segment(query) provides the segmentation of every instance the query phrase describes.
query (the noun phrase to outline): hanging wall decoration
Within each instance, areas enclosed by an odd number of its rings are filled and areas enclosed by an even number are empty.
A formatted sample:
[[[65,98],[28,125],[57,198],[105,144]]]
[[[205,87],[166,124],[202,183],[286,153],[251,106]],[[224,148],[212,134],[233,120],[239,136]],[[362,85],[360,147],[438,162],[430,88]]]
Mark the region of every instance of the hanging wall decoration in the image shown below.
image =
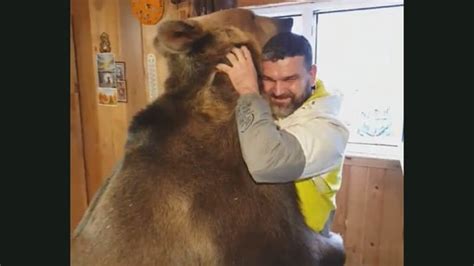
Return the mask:
[[[114,55],[111,52],[111,46],[108,33],[103,32],[100,36],[100,42],[99,49],[100,53],[97,54],[96,57],[98,76],[98,101],[99,105],[110,106],[117,106],[117,87],[116,72]]]
[[[126,103],[128,100],[127,89],[127,85],[126,80],[118,80],[117,83],[117,90],[118,102],[122,102]]]
[[[154,25],[158,23],[162,18],[164,14],[164,4],[165,6],[164,0],[131,0],[131,4],[132,12],[139,20],[142,24],[149,25]]]
[[[111,52],[111,47],[109,37],[107,33],[103,32],[100,36],[100,44],[99,51],[102,53],[107,53]]]
[[[98,75],[99,86],[98,87],[98,95],[99,105],[113,106],[117,106],[117,85],[115,65],[114,57],[112,53],[98,53],[96,59],[97,59]]]
[[[126,69],[125,62],[121,61],[117,61],[116,60],[115,65],[117,84],[118,102],[126,102],[128,101],[127,96],[126,75]]]
[[[148,92],[149,102],[151,102],[157,98],[158,96],[158,82],[157,75],[156,58],[154,54],[150,52],[147,56],[147,72],[148,88]]]

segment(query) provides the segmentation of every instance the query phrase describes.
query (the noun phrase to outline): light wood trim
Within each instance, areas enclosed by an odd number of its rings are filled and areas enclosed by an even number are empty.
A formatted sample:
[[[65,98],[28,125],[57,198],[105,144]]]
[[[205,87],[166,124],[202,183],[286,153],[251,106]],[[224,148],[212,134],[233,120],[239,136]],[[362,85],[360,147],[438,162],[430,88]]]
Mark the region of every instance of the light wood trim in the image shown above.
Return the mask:
[[[382,159],[353,156],[345,156],[344,164],[354,166],[362,166],[380,168],[399,169],[400,167],[400,162],[397,160]]]
[[[77,75],[75,61],[74,41],[73,36],[72,23],[70,26],[71,33],[70,31],[70,164],[70,205],[71,209],[70,224],[71,231],[73,230],[81,218],[87,207],[88,201],[87,199],[86,180],[84,164],[84,157],[82,135],[82,131],[80,111],[79,100],[79,95],[77,89]]]
[[[92,43],[91,28],[89,9],[89,1],[71,0],[71,11],[73,19],[76,52],[78,75],[78,79],[80,86],[80,107],[83,124],[83,132],[86,178],[87,178],[88,198],[91,199],[95,189],[98,185],[94,180],[100,180],[102,173],[102,160],[100,152],[100,139],[98,127],[98,119],[97,114],[98,110],[96,98],[96,80],[94,72],[94,64],[92,59],[94,56],[94,52]]]

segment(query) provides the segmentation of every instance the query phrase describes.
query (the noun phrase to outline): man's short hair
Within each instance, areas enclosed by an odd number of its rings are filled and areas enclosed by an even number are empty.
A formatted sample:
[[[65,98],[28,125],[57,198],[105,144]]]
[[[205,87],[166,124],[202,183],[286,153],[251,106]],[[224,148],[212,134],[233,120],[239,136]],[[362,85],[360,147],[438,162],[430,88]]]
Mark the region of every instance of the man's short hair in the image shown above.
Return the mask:
[[[263,48],[262,57],[263,60],[277,61],[288,57],[300,56],[304,56],[304,60],[306,68],[310,70],[312,63],[312,50],[311,46],[308,41],[304,36],[299,35],[289,32],[283,32],[285,33],[280,33],[271,38],[265,45]]]

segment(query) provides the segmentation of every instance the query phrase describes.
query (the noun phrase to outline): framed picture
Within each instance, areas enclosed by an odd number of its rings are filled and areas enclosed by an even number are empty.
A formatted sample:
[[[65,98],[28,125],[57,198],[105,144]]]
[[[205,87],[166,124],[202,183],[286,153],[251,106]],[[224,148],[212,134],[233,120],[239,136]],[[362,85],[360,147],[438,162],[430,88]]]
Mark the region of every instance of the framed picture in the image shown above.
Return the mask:
[[[99,105],[108,106],[116,106],[118,101],[118,96],[117,89],[115,88],[105,88],[99,87],[98,95],[99,101]]]
[[[101,72],[110,72],[114,71],[115,67],[115,63],[114,56],[112,53],[98,53],[97,56],[97,61],[98,71]]]
[[[126,103],[128,101],[127,92],[126,80],[117,80],[117,96],[118,102],[124,102]]]
[[[114,57],[112,53],[98,53],[97,56],[98,75],[99,81],[99,87],[110,88],[115,88],[116,86],[116,70]]]
[[[125,81],[126,79],[126,69],[125,62],[123,61],[116,61],[115,64],[115,68],[117,81]]]
[[[102,71],[104,72],[99,72],[99,87],[115,88],[116,86],[116,79],[114,73],[115,72],[108,72]]]

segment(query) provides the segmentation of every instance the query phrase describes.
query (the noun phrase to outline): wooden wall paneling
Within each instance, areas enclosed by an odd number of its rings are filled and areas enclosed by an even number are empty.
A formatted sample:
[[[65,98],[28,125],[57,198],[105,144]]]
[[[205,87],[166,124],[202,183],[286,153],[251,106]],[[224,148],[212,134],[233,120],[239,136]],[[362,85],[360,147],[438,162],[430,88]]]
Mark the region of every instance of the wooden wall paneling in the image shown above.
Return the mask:
[[[75,29],[78,74],[81,99],[81,114],[83,123],[85,163],[87,183],[88,198],[91,199],[105,178],[122,155],[126,135],[127,121],[127,106],[120,103],[116,106],[98,106],[97,93],[98,81],[97,72],[96,55],[99,51],[100,37],[101,32],[109,33],[112,51],[116,60],[121,60],[121,46],[119,40],[119,16],[118,1],[86,0],[72,0],[72,11]]]
[[[347,254],[347,265],[361,265],[361,256],[363,248],[363,240],[364,228],[363,226],[366,218],[366,204],[368,173],[368,167],[352,166],[350,169],[350,177],[351,181],[348,187],[349,206],[347,206],[346,219],[346,229],[344,241]]]
[[[400,166],[392,165],[392,161],[383,162],[383,160],[364,158],[357,158],[357,160],[346,160],[343,170],[342,186],[336,197],[337,209],[332,230],[343,235],[347,256],[346,266],[383,266],[388,265],[399,266],[403,265],[403,176]]]
[[[367,187],[365,222],[363,226],[364,230],[363,235],[360,236],[363,240],[361,265],[381,265],[379,261],[380,237],[383,220],[382,221],[384,188],[384,184],[386,169],[378,168],[369,168]]]
[[[350,185],[351,180],[350,175],[351,174],[350,170],[350,166],[344,164],[343,168],[342,175],[341,187],[339,191],[336,195],[336,202],[337,210],[334,218],[332,227],[332,231],[336,232],[342,235],[343,239],[345,237],[346,229],[346,223],[347,211],[349,204],[348,192]]]
[[[76,68],[75,51],[72,24],[70,26],[70,206],[71,210],[70,217],[70,229],[73,230],[81,218],[88,204],[87,196],[83,146],[80,108],[79,103],[79,98]]]
[[[71,12],[75,26],[73,30],[76,38],[78,80],[80,93],[80,108],[83,130],[84,164],[88,199],[90,200],[114,166],[123,155],[128,126],[135,113],[145,107],[148,102],[146,87],[145,64],[146,55],[145,50],[154,52],[152,39],[156,33],[156,26],[149,26],[148,30],[154,34],[143,35],[142,27],[139,22],[131,13],[129,0],[121,0],[105,1],[101,0],[71,0]],[[103,31],[109,35],[112,51],[116,61],[126,61],[126,72],[128,103],[120,103],[116,106],[103,106],[98,104],[97,93],[98,81],[96,55],[99,51],[100,35]],[[177,12],[169,3],[164,17],[176,17]]]
[[[397,160],[380,159],[376,158],[366,158],[351,156],[346,156],[344,164],[346,165],[353,166],[361,166],[366,167],[394,169],[399,169],[400,167],[400,162]]]
[[[119,103],[115,106],[107,106],[99,105],[98,108],[99,127],[101,160],[103,161],[100,179],[94,182],[95,187],[91,189],[94,193],[99,187],[102,182],[111,172],[116,163],[120,160],[123,155],[126,137],[127,123],[127,105]],[[115,60],[121,60],[121,44],[119,36],[120,34],[119,24],[120,14],[118,7],[118,0],[113,1],[91,0],[89,5],[91,12],[91,29],[92,41],[95,53],[99,53],[100,36],[102,32],[106,32],[109,36],[111,44],[112,52],[115,56]],[[97,63],[94,53],[93,61],[95,71],[97,68]]]
[[[91,31],[91,27],[89,9],[89,1],[71,0],[71,12],[73,20],[76,53],[76,57],[80,98],[80,112],[82,120],[85,167],[86,178],[87,182],[88,198],[91,198],[92,189],[98,186],[93,180],[100,180],[102,173],[102,162],[99,145],[100,141],[99,128],[98,124],[99,122],[97,114],[98,108],[96,96],[96,89],[97,83],[96,79],[93,59],[95,54],[93,49]]]
[[[146,83],[144,59],[143,56],[142,33],[141,24],[133,15],[131,9],[130,0],[119,0],[120,18],[120,22],[121,60],[126,62],[126,74],[128,98],[127,109],[127,125],[129,124],[136,113],[147,105]]]
[[[400,169],[388,169],[384,181],[383,209],[382,210],[382,226],[380,236],[381,241],[380,244],[380,265],[395,266],[403,265],[403,176]]]

